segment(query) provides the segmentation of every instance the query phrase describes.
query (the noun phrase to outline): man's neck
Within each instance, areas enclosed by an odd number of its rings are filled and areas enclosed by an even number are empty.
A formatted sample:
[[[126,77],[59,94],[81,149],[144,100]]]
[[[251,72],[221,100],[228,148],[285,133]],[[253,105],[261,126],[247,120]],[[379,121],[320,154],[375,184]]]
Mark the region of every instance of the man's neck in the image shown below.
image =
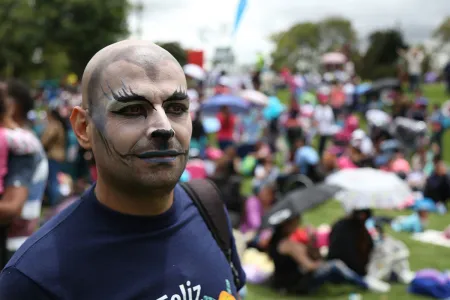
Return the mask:
[[[155,195],[155,193],[149,193],[143,197],[137,197],[111,187],[99,178],[98,179],[95,189],[96,196],[99,202],[111,209],[119,212],[125,214],[139,216],[154,216],[159,215],[167,211],[172,205],[174,196],[173,191],[167,194],[161,195]]]

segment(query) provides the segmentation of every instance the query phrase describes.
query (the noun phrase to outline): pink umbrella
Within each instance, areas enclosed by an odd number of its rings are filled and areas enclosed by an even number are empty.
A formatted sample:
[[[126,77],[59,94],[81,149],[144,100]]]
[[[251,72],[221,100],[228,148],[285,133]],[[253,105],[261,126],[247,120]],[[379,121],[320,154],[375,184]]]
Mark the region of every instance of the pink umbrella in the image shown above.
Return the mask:
[[[329,52],[331,53],[327,53],[322,56],[322,63],[325,64],[343,64],[347,61],[347,57],[343,54],[339,52]]]

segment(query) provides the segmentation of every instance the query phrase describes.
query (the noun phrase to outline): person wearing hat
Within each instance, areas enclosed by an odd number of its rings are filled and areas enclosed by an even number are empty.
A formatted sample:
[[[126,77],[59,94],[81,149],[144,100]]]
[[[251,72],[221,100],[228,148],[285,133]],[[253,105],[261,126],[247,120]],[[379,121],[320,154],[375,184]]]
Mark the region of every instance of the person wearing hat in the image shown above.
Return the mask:
[[[352,134],[350,143],[354,151],[352,151],[353,155],[352,160],[358,167],[373,167],[373,161],[372,157],[374,152],[374,148],[373,144],[371,140],[363,130],[357,128]]]

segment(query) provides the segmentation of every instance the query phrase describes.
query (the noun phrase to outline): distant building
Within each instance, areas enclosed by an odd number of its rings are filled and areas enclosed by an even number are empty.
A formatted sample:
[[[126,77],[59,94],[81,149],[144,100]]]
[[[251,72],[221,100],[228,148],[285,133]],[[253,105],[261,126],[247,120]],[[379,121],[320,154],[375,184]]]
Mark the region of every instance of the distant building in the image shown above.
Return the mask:
[[[222,47],[217,47],[214,52],[214,57],[213,55],[212,63],[215,68],[219,68],[228,71],[232,71],[234,67],[236,60],[235,56],[230,46],[220,46]]]

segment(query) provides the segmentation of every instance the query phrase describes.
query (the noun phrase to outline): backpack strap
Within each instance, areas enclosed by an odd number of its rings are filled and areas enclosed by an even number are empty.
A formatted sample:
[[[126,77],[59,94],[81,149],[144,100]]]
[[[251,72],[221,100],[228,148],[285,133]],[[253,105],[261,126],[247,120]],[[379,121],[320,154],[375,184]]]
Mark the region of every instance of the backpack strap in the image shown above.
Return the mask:
[[[230,266],[233,276],[234,282],[237,288],[241,286],[240,283],[239,274],[232,261],[232,236],[229,228],[228,219],[225,209],[224,203],[220,192],[216,185],[211,181],[206,179],[196,179],[181,184],[181,185],[193,201],[216,242],[224,254]]]

